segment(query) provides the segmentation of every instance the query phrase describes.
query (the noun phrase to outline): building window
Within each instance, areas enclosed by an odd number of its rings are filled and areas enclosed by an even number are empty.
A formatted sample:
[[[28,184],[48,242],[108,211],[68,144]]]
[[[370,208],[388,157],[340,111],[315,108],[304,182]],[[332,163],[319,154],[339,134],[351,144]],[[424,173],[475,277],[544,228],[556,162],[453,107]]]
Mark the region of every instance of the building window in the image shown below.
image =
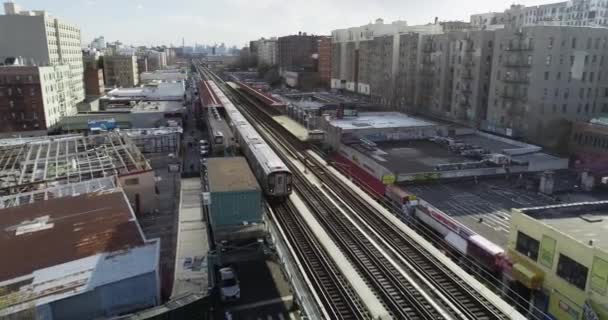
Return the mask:
[[[556,76],[557,81],[558,80],[561,80],[561,72],[558,72]]]
[[[549,80],[549,72],[545,72],[544,75],[544,80]]]
[[[574,36],[574,38],[572,38],[571,43],[571,47],[572,49],[576,49],[576,44],[577,40]]]
[[[552,56],[551,55],[547,55],[546,60],[546,65],[551,65],[552,60]]]
[[[585,290],[588,273],[588,268],[565,255],[560,253],[557,269],[557,275],[571,284],[584,291]]]
[[[539,247],[539,240],[534,239],[522,232],[518,230],[517,237],[516,246],[516,250],[534,261],[536,261],[538,257]]]
[[[563,104],[562,107],[562,113],[565,113],[563,114],[567,113],[567,104]]]
[[[570,66],[573,66],[575,58],[574,56],[570,56]]]
[[[589,60],[589,55],[585,55],[584,62],[585,67],[587,64],[588,66]]]

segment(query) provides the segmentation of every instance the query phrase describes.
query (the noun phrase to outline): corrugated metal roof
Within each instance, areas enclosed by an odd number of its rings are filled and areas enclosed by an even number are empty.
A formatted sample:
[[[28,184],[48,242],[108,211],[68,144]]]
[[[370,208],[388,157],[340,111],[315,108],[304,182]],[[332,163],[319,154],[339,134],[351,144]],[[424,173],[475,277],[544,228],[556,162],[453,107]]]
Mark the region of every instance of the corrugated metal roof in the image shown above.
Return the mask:
[[[207,160],[208,176],[210,191],[213,192],[224,192],[250,190],[261,190],[247,162],[244,157],[232,157],[230,158],[210,158]]]
[[[0,252],[2,252],[2,266],[0,270],[0,282],[17,277],[31,274],[34,271],[95,255],[100,253],[124,250],[143,245],[145,240],[134,217],[133,213],[122,191],[115,191],[110,193],[87,194],[72,197],[52,199],[0,210]]]

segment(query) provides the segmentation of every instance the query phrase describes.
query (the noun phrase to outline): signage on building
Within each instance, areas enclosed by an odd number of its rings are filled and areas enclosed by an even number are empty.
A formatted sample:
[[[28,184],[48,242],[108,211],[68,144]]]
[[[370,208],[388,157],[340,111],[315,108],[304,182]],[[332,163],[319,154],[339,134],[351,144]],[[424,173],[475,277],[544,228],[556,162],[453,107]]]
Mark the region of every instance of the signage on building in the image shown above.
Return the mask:
[[[392,174],[382,175],[382,183],[386,185],[393,184],[396,182],[396,178],[395,175]]]
[[[93,131],[97,130],[98,131],[109,131],[115,129],[116,129],[116,121],[113,117],[109,119],[89,120],[88,121],[88,126],[89,130]]]

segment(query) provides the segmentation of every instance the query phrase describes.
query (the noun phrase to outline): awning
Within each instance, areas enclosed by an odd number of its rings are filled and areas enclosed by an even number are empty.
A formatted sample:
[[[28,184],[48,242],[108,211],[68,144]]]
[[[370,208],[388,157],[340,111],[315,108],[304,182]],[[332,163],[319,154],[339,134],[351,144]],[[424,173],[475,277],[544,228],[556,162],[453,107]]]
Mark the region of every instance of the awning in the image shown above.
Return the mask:
[[[535,271],[531,269],[520,263],[514,263],[512,271],[513,278],[517,280],[523,284],[528,288],[533,289],[540,289],[542,285],[543,278],[543,274]]]

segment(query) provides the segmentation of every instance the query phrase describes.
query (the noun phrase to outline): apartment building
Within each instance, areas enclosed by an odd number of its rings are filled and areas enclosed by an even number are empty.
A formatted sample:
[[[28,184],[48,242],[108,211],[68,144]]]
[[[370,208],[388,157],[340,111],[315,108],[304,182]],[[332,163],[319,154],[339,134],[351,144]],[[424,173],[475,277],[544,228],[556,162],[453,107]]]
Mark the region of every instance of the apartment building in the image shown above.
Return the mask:
[[[401,99],[395,96],[398,91],[395,81],[399,73],[400,61],[404,48],[400,43],[402,34],[414,33],[425,34],[438,34],[442,32],[442,26],[438,24],[419,26],[410,26],[404,21],[397,21],[386,25],[382,19],[378,19],[375,23],[362,26],[336,30],[332,31],[332,71],[331,88],[342,89],[371,96],[374,101],[391,104],[395,103]]]
[[[487,130],[514,137],[524,137],[536,143],[551,147],[566,146],[568,139],[570,121],[590,119],[602,112],[608,112],[608,92],[606,88],[608,73],[608,29],[602,28],[555,26],[533,26],[516,29],[502,29],[496,31],[489,96],[487,118],[482,127]]]
[[[331,48],[331,37],[323,37],[319,39],[318,50],[318,66],[319,78],[322,86],[326,87],[330,87],[331,79],[331,68],[332,70],[331,61],[332,57]]]
[[[319,36],[309,35],[300,32],[298,35],[293,35],[281,37],[278,38],[278,62],[281,72],[288,71],[302,70],[303,71],[316,71],[317,67],[317,60],[312,56],[318,52],[318,44]]]
[[[104,57],[104,74],[106,87],[136,87],[139,83],[139,77],[137,57],[132,55],[113,55]]]
[[[100,68],[101,62],[100,60],[101,56],[96,52],[90,52],[86,54],[83,54],[85,89],[85,93],[87,97],[98,97],[103,95],[105,90],[104,81],[103,69]]]
[[[62,117],[69,116],[76,114],[76,108],[71,105],[71,67],[66,65],[40,67],[36,66],[0,66],[0,133],[43,133],[47,130],[51,129],[59,122]]]
[[[67,65],[69,69],[67,84],[69,88],[66,100],[66,108],[71,110],[65,110],[68,114],[76,111],[76,105],[84,99],[83,65],[81,49],[81,39],[80,28],[57,18],[49,16],[45,11],[24,11],[12,2],[6,2],[4,6],[5,15],[0,15],[0,60],[3,61],[7,58],[14,57],[23,57],[28,65],[48,66]]]
[[[608,5],[605,1],[589,0],[573,0],[534,6],[512,5],[503,12],[494,12],[471,15],[471,22],[473,25],[484,29],[503,26],[514,28],[539,25],[568,26],[581,26],[604,27],[608,26]]]
[[[250,43],[257,43],[255,48],[250,47],[251,53],[256,55],[258,60],[258,65],[263,65],[272,66],[277,65],[278,61],[278,52],[277,39],[278,38],[274,37],[269,39],[265,39],[263,38],[257,41],[253,41]],[[253,50],[257,50],[254,54]]]

